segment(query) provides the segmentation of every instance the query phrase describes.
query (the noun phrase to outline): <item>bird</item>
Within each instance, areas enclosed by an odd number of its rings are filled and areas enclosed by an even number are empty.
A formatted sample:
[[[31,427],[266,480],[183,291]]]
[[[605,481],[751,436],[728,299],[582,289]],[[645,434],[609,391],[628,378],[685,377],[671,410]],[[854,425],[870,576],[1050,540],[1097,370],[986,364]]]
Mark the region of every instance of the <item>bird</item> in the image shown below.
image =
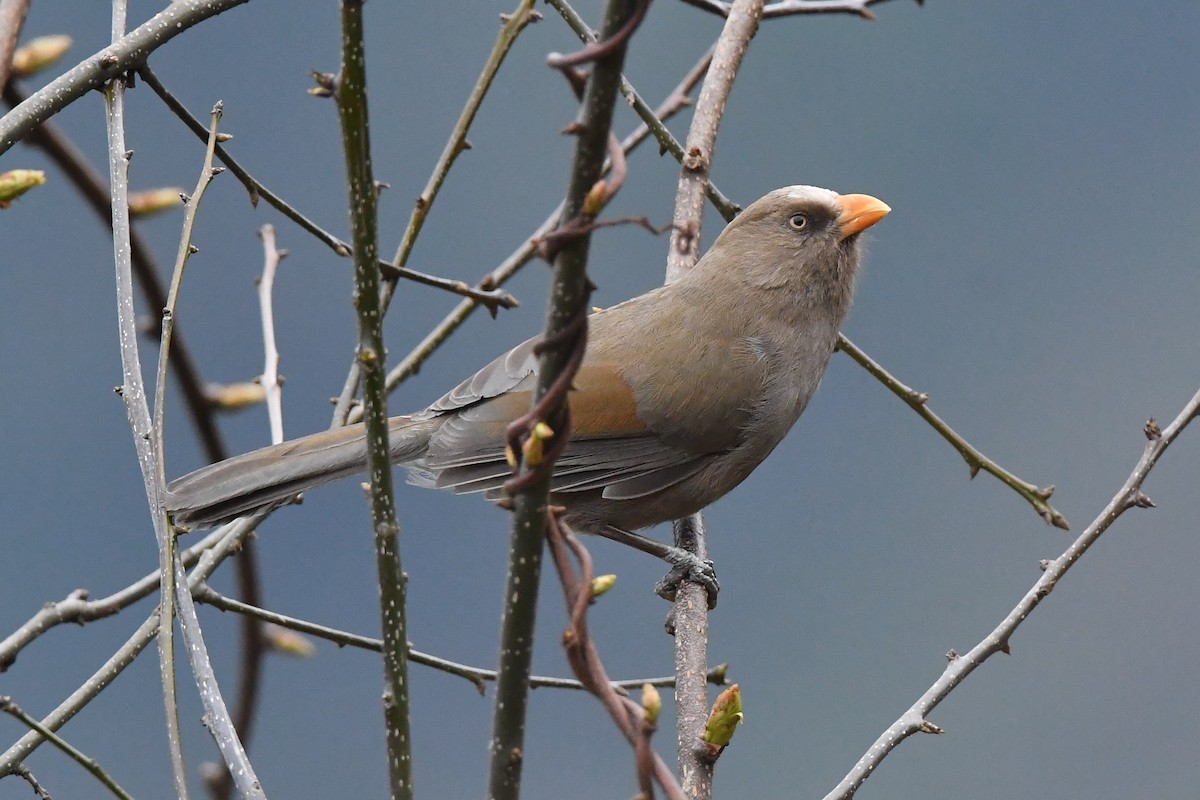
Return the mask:
[[[568,394],[572,423],[571,438],[553,466],[550,501],[565,508],[561,520],[575,530],[616,540],[668,560],[677,576],[699,580],[714,598],[717,583],[710,564],[636,531],[697,512],[733,490],[772,452],[800,417],[819,386],[852,301],[862,255],[862,233],[890,213],[890,206],[872,196],[798,185],[775,189],[747,207],[725,227],[704,256],[682,278],[589,316],[587,350]],[[506,456],[506,427],[530,409],[538,373],[537,336],[504,353],[422,411],[389,418],[390,457],[419,485],[498,498],[512,472]],[[165,504],[176,527],[207,528],[288,500],[316,486],[366,471],[366,434],[361,423],[301,437],[206,466],[169,483]]]

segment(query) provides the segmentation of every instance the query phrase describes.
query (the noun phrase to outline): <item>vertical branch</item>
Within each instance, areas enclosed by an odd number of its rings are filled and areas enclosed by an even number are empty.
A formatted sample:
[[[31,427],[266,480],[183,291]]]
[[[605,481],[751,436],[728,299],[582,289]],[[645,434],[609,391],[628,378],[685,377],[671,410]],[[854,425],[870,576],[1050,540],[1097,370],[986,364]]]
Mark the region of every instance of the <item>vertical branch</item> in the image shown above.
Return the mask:
[[[385,683],[383,701],[386,728],[390,794],[392,798],[413,798],[407,669],[406,582],[398,547],[399,528],[394,506],[385,379],[386,355],[382,335],[382,317],[377,250],[377,191],[371,165],[364,40],[363,0],[341,0],[342,60],[336,95],[347,168],[355,279],[354,301],[359,323],[358,363],[363,375],[363,396],[372,520],[380,594]]]
[[[205,712],[206,725],[221,753],[228,771],[243,798],[265,797],[225,703],[209,657],[173,529],[166,528],[163,588],[172,590],[181,631],[195,681]],[[161,501],[166,486],[163,439],[166,380],[178,295],[187,261],[197,250],[192,241],[192,234],[201,199],[211,179],[225,169],[212,167],[218,126],[222,113],[222,104],[219,100],[212,108],[206,154],[196,188],[188,203],[166,304],[162,311],[162,328],[152,432],[152,458],[156,498],[152,505],[156,528],[164,525],[165,514]],[[159,623],[163,628],[170,627],[170,615]]]
[[[504,60],[524,28],[542,18],[533,8],[534,0],[520,0],[516,9],[509,16],[502,15],[502,26],[496,42],[470,95],[423,190],[418,198],[397,251],[391,263],[398,268],[405,266],[432,206],[457,157],[470,146],[467,134]],[[361,367],[357,364],[353,364],[335,407],[334,416],[335,424],[345,424],[352,411],[352,402],[361,380]],[[395,290],[399,277],[385,279],[382,292],[381,307],[385,314]]]
[[[495,709],[491,742],[488,797],[494,800],[516,800],[519,794],[537,598],[545,533],[550,470],[546,469],[515,495]],[[649,0],[608,0],[601,37],[614,45],[597,58],[585,93],[572,172],[560,222],[567,229],[597,211],[588,207],[587,199],[601,177],[628,37],[613,39],[634,18],[639,7]],[[556,254],[545,329],[545,342],[564,341],[578,321],[591,288],[586,272],[590,236],[585,227],[564,238]],[[541,352],[535,405],[548,393],[574,353],[570,347],[549,346]],[[567,437],[565,404],[546,413],[546,421],[557,437]]]
[[[186,770],[183,759],[175,679],[174,653],[172,548],[163,512],[161,467],[156,464],[156,452],[151,442],[152,428],[137,342],[137,324],[133,296],[128,197],[128,168],[132,152],[127,149],[124,125],[124,78],[117,77],[105,88],[113,239],[116,276],[119,338],[123,377],[120,390],[133,436],[157,539],[162,580],[158,618],[160,673],[168,737],[168,745],[177,796],[187,799]],[[124,34],[126,17],[125,2],[113,2],[112,38],[115,43]]]
[[[174,269],[166,302],[161,311],[162,315],[158,365],[156,373],[152,444],[156,471],[155,485],[160,488],[166,486],[164,427],[167,378],[177,299],[185,266],[192,252],[191,233],[200,201],[212,176],[212,153],[222,106],[218,102],[212,110],[208,150],[198,183],[188,203]],[[159,638],[164,650],[171,647],[170,693],[174,695],[172,601],[178,576],[175,569],[177,542],[173,532],[168,529],[165,538],[160,536],[160,573],[162,577],[162,596]],[[186,778],[181,748],[171,752],[178,792],[182,789],[181,797],[186,797],[186,787],[178,784]],[[156,529],[162,526],[157,520],[162,515],[156,502],[151,507],[156,519]],[[173,725],[178,726],[178,710],[173,698]],[[165,540],[166,548],[161,547]]]
[[[668,256],[666,282],[674,281],[687,272],[698,259],[701,220],[718,130],[730,91],[751,38],[758,28],[764,4],[763,0],[736,0],[715,46],[712,61],[703,86],[686,142],[676,197],[674,224]],[[705,590],[695,583],[685,582],[679,587],[673,610],[676,671],[676,730],[683,789],[690,798],[711,798],[713,760],[701,739],[707,717],[707,679],[708,611]],[[699,513],[675,523],[675,545],[702,558],[708,558],[703,517]]]
[[[276,245],[275,227],[265,223],[259,231],[264,250],[264,263],[263,272],[258,284],[258,291],[264,348],[264,369],[260,381],[264,391],[270,424],[271,442],[276,445],[284,440],[281,390],[283,385],[278,371],[280,358],[276,343],[273,309],[273,286],[279,264],[286,255],[286,251],[279,250]]]

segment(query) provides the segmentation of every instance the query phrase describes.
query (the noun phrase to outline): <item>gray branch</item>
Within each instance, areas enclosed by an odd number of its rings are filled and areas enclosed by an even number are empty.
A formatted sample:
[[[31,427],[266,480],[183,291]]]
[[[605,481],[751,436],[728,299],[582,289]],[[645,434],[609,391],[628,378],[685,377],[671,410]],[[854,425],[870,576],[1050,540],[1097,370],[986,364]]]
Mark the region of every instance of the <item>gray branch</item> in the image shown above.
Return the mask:
[[[98,89],[115,77],[142,64],[151,53],[184,31],[207,19],[244,3],[249,0],[177,0],[148,21],[109,46],[89,57],[32,95],[0,120],[0,156],[33,129],[91,90]]]
[[[1141,457],[1124,484],[1095,519],[1057,559],[1043,563],[1044,573],[1021,600],[991,632],[965,654],[948,653],[949,663],[941,675],[910,708],[882,733],[835,789],[824,800],[845,800],[852,797],[887,755],[903,741],[915,733],[941,733],[942,729],[928,721],[928,714],[980,665],[998,652],[1008,653],[1010,637],[1052,590],[1063,576],[1122,514],[1131,508],[1153,507],[1153,503],[1141,490],[1142,484],[1160,457],[1188,424],[1200,414],[1200,391],[1196,392],[1174,420],[1162,431],[1152,418],[1145,427],[1148,441]]]

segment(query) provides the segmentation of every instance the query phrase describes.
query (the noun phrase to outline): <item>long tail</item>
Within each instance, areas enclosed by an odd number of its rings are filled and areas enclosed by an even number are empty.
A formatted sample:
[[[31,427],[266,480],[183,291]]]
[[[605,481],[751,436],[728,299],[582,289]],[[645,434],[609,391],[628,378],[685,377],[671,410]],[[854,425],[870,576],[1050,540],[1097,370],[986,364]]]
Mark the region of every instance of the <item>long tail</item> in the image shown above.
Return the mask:
[[[207,466],[173,481],[168,487],[167,507],[176,526],[193,528],[213,527],[266,506],[286,500],[299,493],[326,483],[363,472],[366,468],[366,438],[363,424],[358,424],[311,435],[264,448]],[[393,417],[390,421],[390,439],[393,463],[405,463],[420,458],[426,451],[429,439],[442,421],[436,418]]]

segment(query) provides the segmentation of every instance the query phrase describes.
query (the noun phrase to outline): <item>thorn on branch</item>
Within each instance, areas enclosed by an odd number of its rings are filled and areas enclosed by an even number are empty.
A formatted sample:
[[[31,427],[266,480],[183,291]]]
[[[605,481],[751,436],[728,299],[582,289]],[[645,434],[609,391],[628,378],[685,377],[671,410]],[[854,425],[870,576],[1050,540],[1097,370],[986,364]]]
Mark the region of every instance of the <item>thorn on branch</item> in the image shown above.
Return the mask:
[[[542,14],[535,10],[530,10],[528,13],[528,21],[530,24],[539,22],[544,18]],[[514,18],[512,14],[504,13],[499,14],[500,21],[502,25],[507,24]]]
[[[577,101],[582,101],[584,96],[589,73],[570,66],[563,66],[559,70],[568,83]],[[551,57],[558,55],[553,53]]]
[[[315,70],[310,74],[316,86],[307,90],[311,96],[324,98],[331,97],[335,94],[337,87],[337,76],[331,73],[320,72]]]
[[[1146,495],[1140,490],[1138,490],[1131,501],[1134,507],[1143,508],[1152,508],[1156,507],[1155,503]]]

